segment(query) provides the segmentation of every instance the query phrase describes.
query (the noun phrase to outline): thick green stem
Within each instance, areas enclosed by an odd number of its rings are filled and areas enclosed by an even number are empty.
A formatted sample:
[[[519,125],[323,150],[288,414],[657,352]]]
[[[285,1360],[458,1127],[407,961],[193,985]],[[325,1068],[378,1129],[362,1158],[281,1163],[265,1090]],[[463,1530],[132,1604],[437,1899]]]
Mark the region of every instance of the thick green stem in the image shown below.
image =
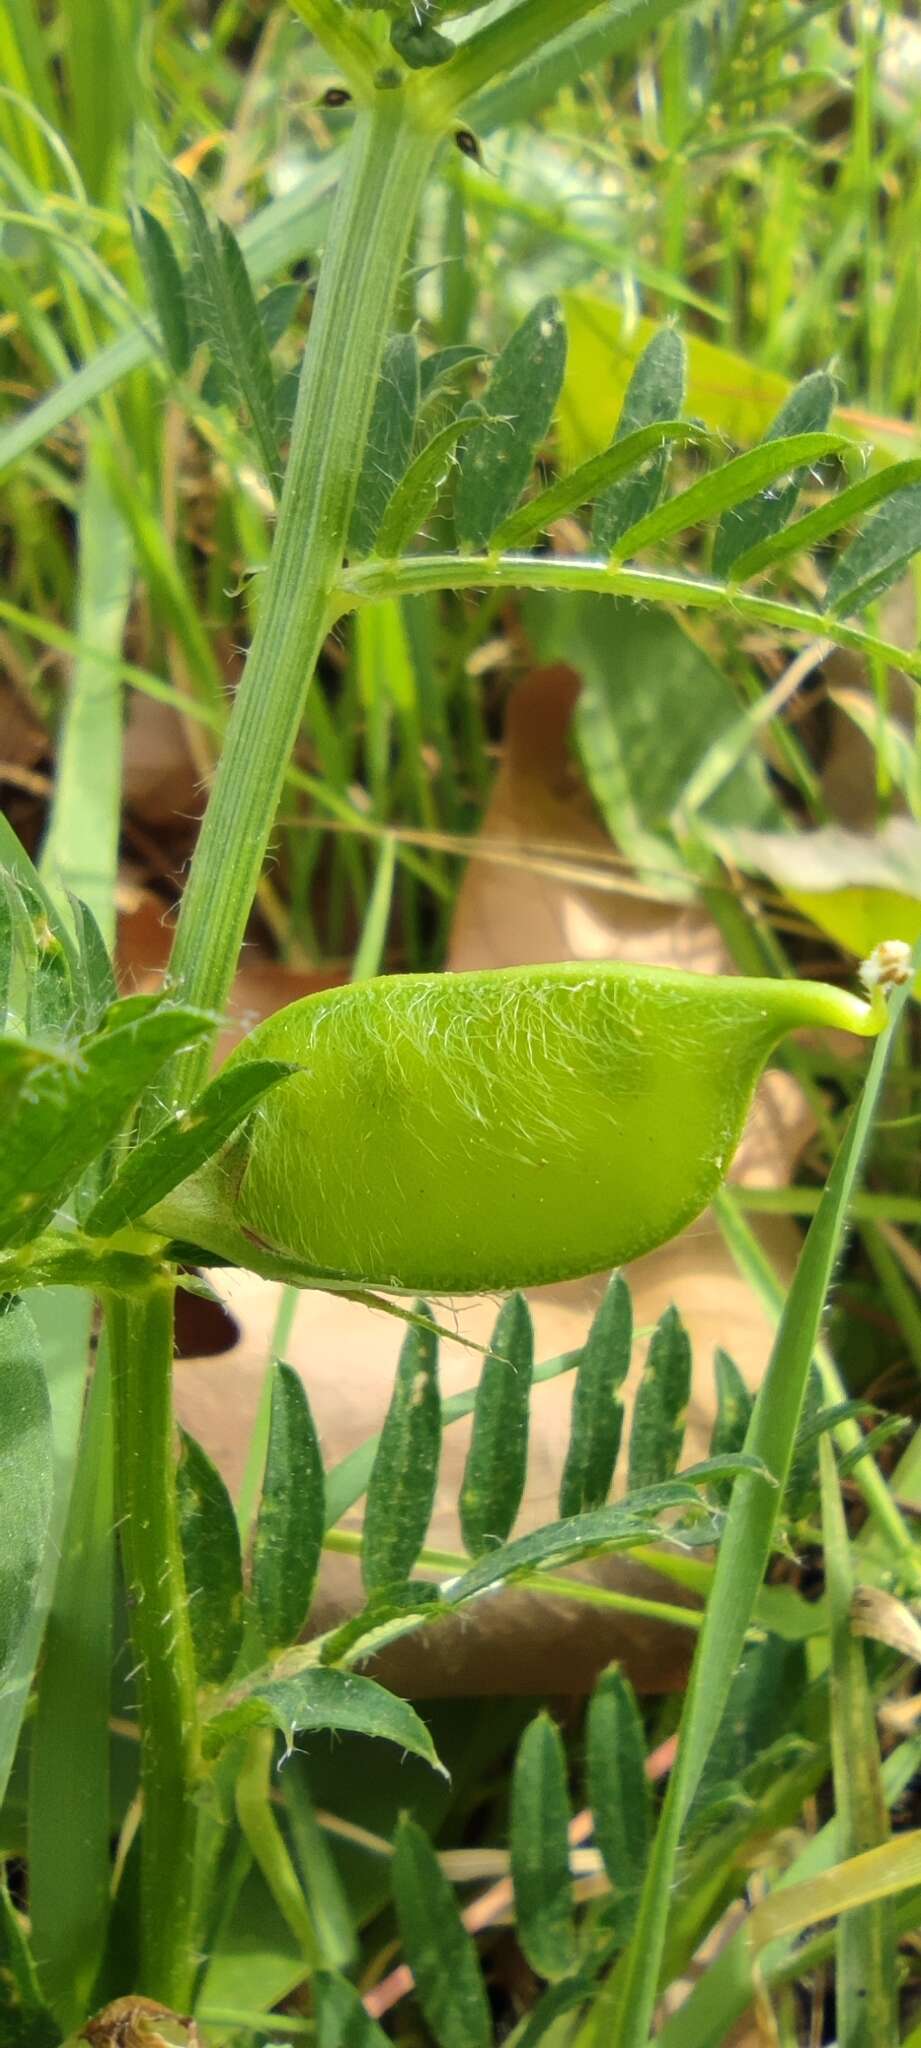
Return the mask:
[[[305,360],[280,515],[261,612],[184,896],[172,960],[172,973],[184,997],[220,1011],[228,994],[311,676],[328,626],[330,597],[338,580],[375,384],[417,202],[440,135],[424,120],[417,95],[396,90],[376,94],[373,107],[357,117],[348,166],[338,191]],[[186,1095],[201,1077],[207,1051],[189,1055],[176,1080],[177,1093]]]
[[[141,1710],[143,1802],[140,1983],[135,1988],[180,2011],[187,2006],[193,1978],[193,1868],[199,1752],[195,1670],[178,1527],[173,1471],[172,1362],[172,1288],[161,1282],[146,1295],[111,1299],[107,1306],[111,1344],[115,1435],[116,1501]]]
[[[391,91],[358,116],[347,170],[340,186],[303,370],[291,451],[262,611],[186,889],[172,961],[173,979],[186,997],[219,1012],[229,991],[303,705],[328,622],[330,594],[339,576],[376,379],[419,193],[439,140],[406,93]],[[199,1762],[195,1667],[186,1603],[173,1480],[171,1294],[160,1288],[110,1305],[121,1535],[141,1696],[144,1821],[142,1843],[142,1990],[180,2011],[190,1998],[194,1975],[196,1793]],[[207,1048],[176,1067],[172,1086],[179,1097],[193,1092],[207,1063]]]

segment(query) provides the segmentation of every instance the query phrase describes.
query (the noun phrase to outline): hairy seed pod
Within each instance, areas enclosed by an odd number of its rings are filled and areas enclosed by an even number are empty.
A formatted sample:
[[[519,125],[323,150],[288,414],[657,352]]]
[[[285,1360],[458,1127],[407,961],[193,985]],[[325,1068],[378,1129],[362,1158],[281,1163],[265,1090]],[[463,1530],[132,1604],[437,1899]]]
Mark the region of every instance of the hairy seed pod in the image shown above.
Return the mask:
[[[279,1083],[220,1155],[152,1212],[155,1227],[256,1270],[320,1276],[402,1292],[465,1292],[558,1281],[621,1264],[667,1240],[702,1211],[730,1165],[761,1069],[779,1040],[794,1027],[828,1025],[870,1036],[880,1027],[879,1007],[820,983],[704,976],[625,964],[567,964],[458,974],[386,977],[309,996],[264,1021],[232,1055],[232,1064],[258,1057],[296,1063],[300,1071]]]

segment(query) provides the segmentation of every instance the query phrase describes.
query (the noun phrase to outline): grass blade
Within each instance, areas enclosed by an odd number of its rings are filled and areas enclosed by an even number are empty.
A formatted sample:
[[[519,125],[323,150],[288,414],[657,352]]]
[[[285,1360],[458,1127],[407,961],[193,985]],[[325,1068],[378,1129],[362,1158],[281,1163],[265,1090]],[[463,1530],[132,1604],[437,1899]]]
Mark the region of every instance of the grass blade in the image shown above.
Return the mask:
[[[751,1942],[759,1944],[795,1933],[821,1919],[856,1910],[872,1902],[892,1898],[902,1891],[921,1887],[921,1828],[894,1836],[892,1841],[835,1865],[810,1882],[773,1893],[756,1907],[749,1924]],[[872,2048],[876,2048],[880,2037],[873,2036]]]
[[[28,1304],[43,1354],[51,1406],[54,1494],[47,1539],[27,1622],[0,1690],[0,1801],[5,1797],[21,1725],[51,1603],[66,1522],[81,1424],[91,1325],[92,1305],[89,1295],[70,1289],[55,1288],[29,1296]]]
[[[510,1832],[510,1853],[519,1943],[535,1972],[553,1982],[571,1972],[577,1960],[569,1860],[568,1830],[571,1816],[567,1785],[566,1756],[559,1730],[545,1712],[532,1720],[519,1745],[512,1778]]]
[[[110,948],[115,936],[114,880],[117,864],[120,823],[122,735],[122,684],[118,669],[109,662],[120,653],[131,595],[133,552],[129,534],[110,490],[100,447],[91,439],[79,513],[79,571],[76,631],[81,650],[76,660],[57,748],[55,793],[40,867],[49,888],[71,891],[86,904]]]
[[[249,1737],[244,1757],[235,1779],[235,1805],[242,1835],[281,1915],[301,1950],[305,1975],[310,1973],[319,1959],[314,1926],[286,1843],[271,1803],[271,1786],[275,1749],[275,1735],[268,1729],[254,1728]]]
[[[657,25],[688,5],[690,0],[637,0],[625,7],[620,0],[608,0],[606,4],[593,11],[587,21],[578,21],[553,37],[507,75],[480,91],[464,112],[477,134],[484,134],[522,122],[556,98],[564,84],[574,85],[614,53],[630,49],[651,35]]]
[[[304,1768],[295,1768],[291,1759],[283,1776],[282,1795],[294,1858],[312,1919],[319,1958],[328,1970],[346,1969],[356,1958],[356,1936],[349,1899],[326,1835],[318,1823]]]
[[[756,1974],[766,1988],[803,1974],[801,1963],[802,1945],[790,1938],[773,1943],[754,1957],[747,1922],[739,1928],[700,1979],[679,2011],[664,2023],[660,2048],[721,2048],[736,2022],[754,2001]],[[782,1905],[784,1892],[794,1887],[803,1889],[837,1861],[837,1825],[833,1817],[778,1876],[770,1895],[772,1907]],[[887,1759],[882,1772],[885,1797],[889,1807],[899,1800],[921,1764],[921,1738],[903,1742]],[[819,1937],[826,1957],[831,1951],[834,1936]]]

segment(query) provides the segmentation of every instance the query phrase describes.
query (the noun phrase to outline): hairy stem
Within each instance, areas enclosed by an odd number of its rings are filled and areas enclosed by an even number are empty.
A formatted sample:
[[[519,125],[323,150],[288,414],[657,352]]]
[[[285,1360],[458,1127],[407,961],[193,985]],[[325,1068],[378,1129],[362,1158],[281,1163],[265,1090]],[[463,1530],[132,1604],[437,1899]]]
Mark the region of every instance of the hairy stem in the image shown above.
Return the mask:
[[[506,589],[552,590],[622,596],[684,608],[732,613],[736,618],[829,639],[835,644],[867,652],[921,680],[921,653],[899,649],[843,619],[677,570],[613,565],[601,560],[525,554],[471,556],[418,554],[396,561],[370,560],[344,572],[331,605],[332,618],[371,600],[409,596],[441,589],[499,591]]]
[[[173,1470],[173,1426],[171,1392],[173,1289],[161,1281],[148,1294],[109,1299],[107,1310],[111,1345],[115,1435],[116,1503],[129,1608],[131,1638],[140,1691],[144,1819],[142,1839],[140,1991],[180,2011],[187,2006],[194,1974],[192,1889],[199,1751],[195,1669],[179,1536]]]
[[[261,612],[184,896],[171,963],[173,977],[184,998],[220,1011],[228,994],[311,677],[328,625],[330,597],[339,576],[373,393],[417,201],[437,144],[438,132],[422,119],[417,95],[397,90],[377,93],[371,110],[358,114],[347,168],[338,192],[305,358],[279,520]],[[187,1095],[201,1078],[208,1057],[206,1047],[188,1055],[173,1078],[176,1094]]]
[[[291,450],[262,610],[185,891],[171,965],[175,985],[186,998],[219,1012],[228,995],[311,676],[327,629],[330,595],[339,575],[373,394],[417,200],[439,138],[405,92],[389,91],[358,117],[346,172],[339,187],[301,379]],[[142,1844],[142,1990],[180,2011],[188,2002],[194,1978],[196,1787],[199,1759],[194,1659],[187,1612],[174,1492],[171,1391],[172,1293],[161,1290],[111,1303],[119,1512],[141,1698],[144,1821]],[[177,1062],[170,1080],[176,1099],[188,1098],[205,1076],[208,1045]],[[162,1115],[162,1095],[149,1113]]]

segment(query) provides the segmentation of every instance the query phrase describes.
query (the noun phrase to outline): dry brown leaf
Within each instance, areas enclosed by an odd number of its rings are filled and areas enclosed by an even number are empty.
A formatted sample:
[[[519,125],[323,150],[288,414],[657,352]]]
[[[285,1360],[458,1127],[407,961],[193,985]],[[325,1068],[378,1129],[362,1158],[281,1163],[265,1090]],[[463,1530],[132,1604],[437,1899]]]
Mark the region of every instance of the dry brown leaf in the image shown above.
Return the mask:
[[[166,827],[170,838],[176,836],[177,822],[194,823],[203,808],[202,784],[190,749],[186,726],[176,709],[135,690],[131,693],[123,753],[123,795],[128,814],[150,828]]]
[[[198,2048],[199,2036],[193,2019],[177,2015],[156,2001],[135,1995],[116,1999],[86,2024],[79,2039],[90,2044],[90,2048],[174,2048],[181,2041],[189,2048]]]
[[[851,1628],[855,1635],[881,1642],[921,1665],[921,1621],[911,1607],[883,1589],[861,1584],[855,1589],[851,1607]]]

